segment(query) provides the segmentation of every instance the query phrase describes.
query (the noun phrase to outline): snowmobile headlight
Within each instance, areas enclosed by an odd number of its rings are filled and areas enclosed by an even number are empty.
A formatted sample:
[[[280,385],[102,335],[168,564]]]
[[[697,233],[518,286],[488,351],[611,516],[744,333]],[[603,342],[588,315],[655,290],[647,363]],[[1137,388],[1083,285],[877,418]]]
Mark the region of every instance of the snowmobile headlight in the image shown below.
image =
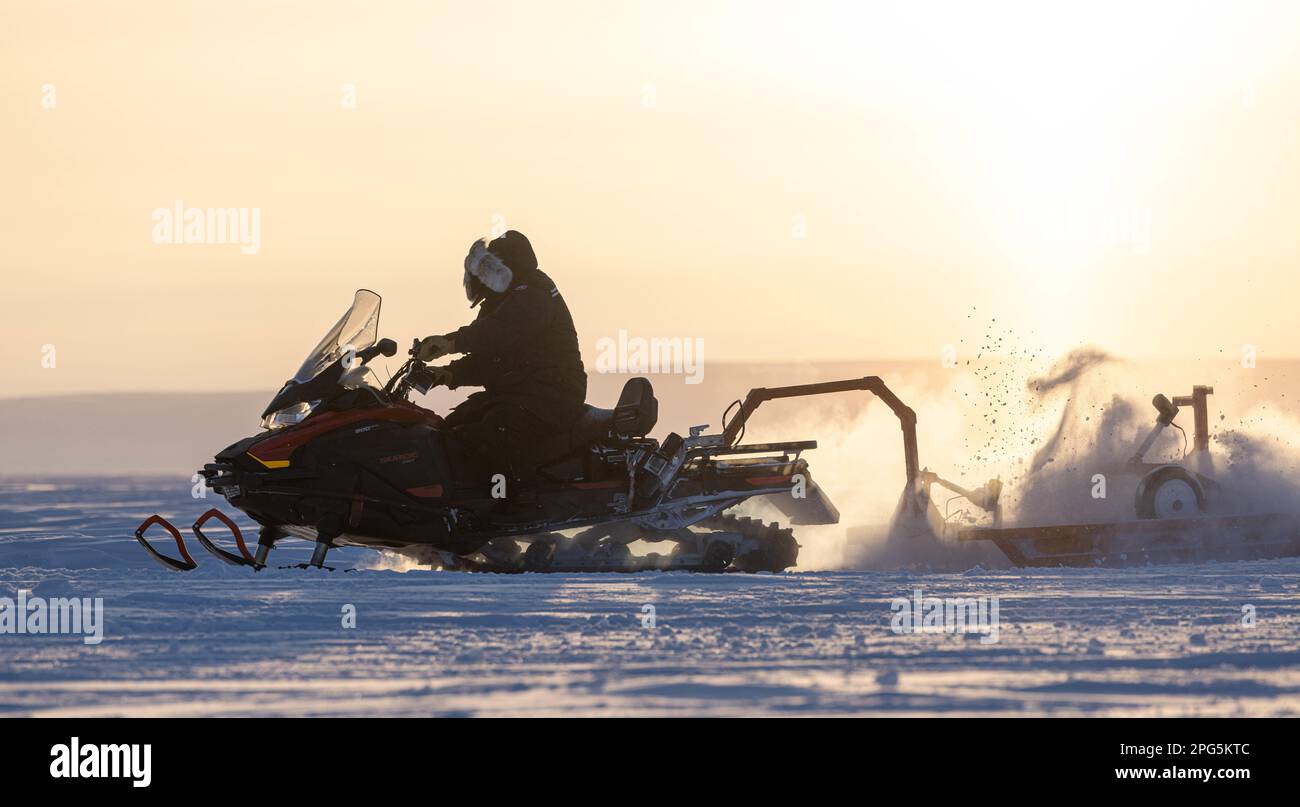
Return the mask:
[[[262,421],[262,427],[271,430],[298,424],[311,414],[320,401],[311,402],[301,402],[269,414]]]

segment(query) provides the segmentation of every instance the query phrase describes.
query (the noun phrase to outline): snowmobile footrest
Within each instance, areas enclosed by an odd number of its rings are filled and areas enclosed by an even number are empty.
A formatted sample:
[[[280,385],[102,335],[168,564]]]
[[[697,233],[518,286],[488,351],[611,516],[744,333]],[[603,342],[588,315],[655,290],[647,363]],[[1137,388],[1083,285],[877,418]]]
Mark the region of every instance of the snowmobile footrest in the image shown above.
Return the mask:
[[[143,521],[135,531],[134,536],[138,542],[154,560],[164,567],[176,571],[187,571],[195,569],[198,565],[189,554],[179,530],[162,516],[154,514]],[[183,560],[174,558],[164,555],[158,551],[145,539],[144,535],[150,527],[156,524],[160,525],[172,535]]]

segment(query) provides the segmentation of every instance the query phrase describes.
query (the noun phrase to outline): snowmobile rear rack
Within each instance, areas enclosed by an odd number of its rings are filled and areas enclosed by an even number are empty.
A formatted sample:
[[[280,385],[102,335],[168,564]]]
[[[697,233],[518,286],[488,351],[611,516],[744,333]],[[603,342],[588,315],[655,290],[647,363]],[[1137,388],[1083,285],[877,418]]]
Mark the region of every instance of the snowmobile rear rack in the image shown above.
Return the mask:
[[[767,388],[752,388],[742,403],[736,415],[724,425],[723,444],[730,447],[736,442],[753,412],[765,401],[785,398],[810,396],[850,391],[866,391],[872,393],[886,404],[899,419],[903,435],[908,490],[912,490],[920,472],[916,432],[917,415],[891,391],[880,377],[870,376],[861,378],[801,385]]]
[[[745,444],[732,446],[707,447],[700,452],[711,456],[728,456],[746,454],[756,454],[784,452],[797,454],[805,450],[812,450],[818,447],[817,441],[813,440],[800,441]]]
[[[153,559],[165,568],[177,571],[190,571],[197,567],[197,563],[189,554],[179,530],[167,520],[160,515],[154,514],[143,521],[135,531],[134,537]],[[160,525],[172,535],[183,560],[174,558],[164,555],[151,546],[144,536],[148,529],[155,524]]]

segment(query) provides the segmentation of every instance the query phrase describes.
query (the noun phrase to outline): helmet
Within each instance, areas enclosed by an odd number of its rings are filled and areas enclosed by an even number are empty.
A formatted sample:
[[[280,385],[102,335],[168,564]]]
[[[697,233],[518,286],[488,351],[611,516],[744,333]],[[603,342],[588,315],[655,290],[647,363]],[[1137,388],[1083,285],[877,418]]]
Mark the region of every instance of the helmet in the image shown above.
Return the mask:
[[[474,305],[493,294],[501,294],[508,290],[512,284],[536,270],[537,260],[529,241],[521,232],[511,230],[492,240],[481,239],[473,243],[464,261],[465,274],[463,282],[468,300]]]

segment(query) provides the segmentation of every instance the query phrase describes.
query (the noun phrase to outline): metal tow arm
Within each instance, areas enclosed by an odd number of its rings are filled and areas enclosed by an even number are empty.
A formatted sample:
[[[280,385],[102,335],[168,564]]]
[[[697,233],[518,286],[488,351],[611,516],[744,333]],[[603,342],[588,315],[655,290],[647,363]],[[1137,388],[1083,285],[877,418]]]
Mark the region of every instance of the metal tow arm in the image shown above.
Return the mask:
[[[907,490],[914,491],[920,472],[918,454],[916,428],[917,418],[915,412],[897,397],[878,375],[854,379],[772,388],[752,388],[741,405],[738,413],[725,425],[723,435],[724,445],[733,445],[750,416],[765,401],[784,398],[809,396],[851,391],[866,391],[872,393],[887,405],[899,420],[903,435]]]

